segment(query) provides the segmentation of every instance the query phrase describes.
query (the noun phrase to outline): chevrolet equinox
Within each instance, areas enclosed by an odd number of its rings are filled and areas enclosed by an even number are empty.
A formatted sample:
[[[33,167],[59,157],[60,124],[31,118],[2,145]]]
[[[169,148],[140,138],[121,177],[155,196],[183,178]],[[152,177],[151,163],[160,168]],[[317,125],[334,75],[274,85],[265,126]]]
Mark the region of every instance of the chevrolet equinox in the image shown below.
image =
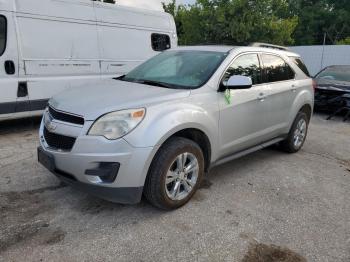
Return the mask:
[[[212,167],[277,143],[285,152],[294,153],[300,150],[305,141],[314,103],[313,82],[308,76],[298,55],[287,50],[259,47],[198,46],[173,49],[155,56],[127,74],[115,79],[95,81],[87,85],[70,89],[52,98],[44,114],[40,130],[39,162],[64,182],[98,197],[114,202],[130,204],[139,203],[143,194],[151,204],[159,208],[170,210],[186,204],[196,192],[204,175]]]

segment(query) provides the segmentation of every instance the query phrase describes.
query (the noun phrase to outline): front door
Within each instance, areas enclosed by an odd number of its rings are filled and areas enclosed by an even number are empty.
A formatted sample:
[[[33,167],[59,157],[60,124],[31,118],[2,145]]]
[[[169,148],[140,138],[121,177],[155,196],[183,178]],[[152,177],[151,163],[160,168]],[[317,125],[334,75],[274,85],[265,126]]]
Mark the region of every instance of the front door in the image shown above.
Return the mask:
[[[0,119],[8,117],[14,113],[25,112],[28,107],[28,94],[21,95],[18,91],[18,61],[17,42],[15,30],[14,26],[13,15],[11,12],[1,12],[0,17]]]
[[[251,89],[231,90],[231,104],[225,100],[224,95],[219,93],[220,115],[220,125],[219,123],[220,133],[221,157],[235,153],[263,142],[265,138],[267,126],[265,121],[266,117],[266,101],[268,100],[269,90],[268,85],[262,84],[262,71],[258,55],[253,53],[244,54],[235,59],[224,75],[222,83],[228,80],[230,76],[237,75],[241,75],[248,76],[252,78],[253,85]]]

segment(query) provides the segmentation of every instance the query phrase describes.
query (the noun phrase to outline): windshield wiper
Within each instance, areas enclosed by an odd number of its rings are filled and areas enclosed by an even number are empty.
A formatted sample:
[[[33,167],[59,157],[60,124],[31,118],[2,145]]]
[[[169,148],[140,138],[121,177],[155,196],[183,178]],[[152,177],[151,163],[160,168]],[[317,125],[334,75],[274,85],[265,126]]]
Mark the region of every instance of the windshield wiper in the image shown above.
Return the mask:
[[[117,80],[123,80],[124,79],[126,75],[122,75],[120,76],[112,79]]]
[[[126,75],[122,75],[113,79],[118,80],[124,81],[137,83],[142,84],[155,86],[167,88],[173,89],[177,89],[178,88],[176,85],[168,84],[167,83],[150,80],[139,79],[127,78]]]
[[[169,84],[161,82],[149,80],[137,80],[134,82],[147,85],[157,86],[160,87],[169,88],[173,89],[177,87],[176,86]]]

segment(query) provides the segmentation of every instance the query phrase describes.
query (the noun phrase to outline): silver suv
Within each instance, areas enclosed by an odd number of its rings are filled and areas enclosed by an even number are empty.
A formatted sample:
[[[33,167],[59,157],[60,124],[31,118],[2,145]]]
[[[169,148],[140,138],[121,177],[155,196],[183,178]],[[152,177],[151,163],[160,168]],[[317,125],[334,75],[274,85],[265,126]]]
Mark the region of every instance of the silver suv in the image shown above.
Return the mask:
[[[164,209],[175,209],[187,203],[199,187],[204,174],[212,167],[252,152],[277,143],[286,151],[292,153],[299,151],[304,143],[313,109],[314,95],[312,80],[304,73],[299,56],[291,52],[259,47],[242,47],[204,46],[202,47],[183,47],[162,53],[152,58],[135,69],[128,74],[117,79],[103,80],[64,92],[51,99],[40,128],[40,146],[38,150],[38,160],[61,180],[98,197],[111,201],[130,204],[139,202],[143,194],[154,206]]]

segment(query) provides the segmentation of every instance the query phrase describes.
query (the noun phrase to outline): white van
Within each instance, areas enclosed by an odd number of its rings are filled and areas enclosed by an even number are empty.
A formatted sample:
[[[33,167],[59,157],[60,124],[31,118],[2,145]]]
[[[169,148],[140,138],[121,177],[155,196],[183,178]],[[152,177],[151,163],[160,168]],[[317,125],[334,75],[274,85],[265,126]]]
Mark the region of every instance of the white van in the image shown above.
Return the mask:
[[[165,12],[151,11],[126,7],[89,0],[0,0],[0,120],[41,114],[47,103],[48,99],[57,93],[67,88],[102,78],[112,78],[126,73],[142,62],[161,51],[177,46],[176,28],[173,17]]]

